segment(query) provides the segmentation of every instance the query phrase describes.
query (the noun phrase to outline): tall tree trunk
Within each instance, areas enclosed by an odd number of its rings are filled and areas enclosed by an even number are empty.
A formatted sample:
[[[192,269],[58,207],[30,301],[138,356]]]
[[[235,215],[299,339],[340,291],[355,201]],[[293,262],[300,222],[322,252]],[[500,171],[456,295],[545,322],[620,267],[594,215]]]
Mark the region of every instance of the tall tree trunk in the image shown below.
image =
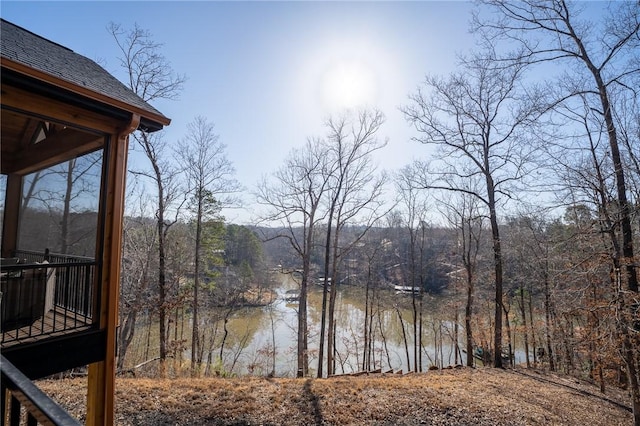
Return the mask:
[[[173,369],[174,373],[178,371],[178,355],[181,351],[181,347],[177,343],[179,340],[178,334],[179,330],[179,313],[180,307],[176,305],[175,309],[173,313],[174,329],[173,339],[174,343],[174,349],[172,355],[172,359]]]
[[[640,354],[638,354],[640,345],[640,339],[630,333],[633,323],[638,321],[638,318],[633,316],[629,317],[629,312],[633,312],[633,308],[630,309],[625,299],[626,295],[622,288],[621,270],[616,267],[617,308],[619,311],[616,317],[621,318],[617,322],[617,330],[622,342],[622,356],[625,363],[630,389],[634,421],[634,426],[640,426],[640,385],[639,380],[640,370]]]
[[[418,371],[421,372],[423,371],[423,352],[422,350],[423,344],[423,294],[422,279],[421,282],[420,290],[419,311],[419,318],[418,341],[418,359],[417,363],[419,367],[418,366]]]
[[[474,362],[474,357],[473,353],[474,351],[472,327],[472,317],[474,298],[474,284],[473,280],[472,267],[469,262],[465,267],[467,271],[467,295],[465,309],[465,321],[466,343],[466,365],[473,368]]]
[[[396,305],[395,308],[399,319],[402,332],[404,346],[406,358],[407,366],[407,371],[411,371],[411,363],[407,337],[403,319],[401,313],[400,309]]]
[[[144,359],[147,360],[149,359],[150,342],[151,338],[151,328],[153,317],[153,313],[151,312],[146,315],[147,321],[147,330],[145,344]]]
[[[386,337],[383,330],[382,320],[380,310],[380,299],[378,296],[377,301],[377,314],[376,314],[378,321],[378,329],[379,327],[381,337],[387,360],[388,365],[391,367],[391,359],[390,354],[387,343]]]
[[[276,341],[275,322],[274,315],[274,307],[272,303],[268,307],[269,311],[271,330],[272,345],[271,358],[272,363],[270,372],[269,376],[275,377],[276,373],[276,356],[277,352]]]
[[[544,294],[545,300],[544,304],[545,308],[545,331],[546,343],[547,355],[549,366],[550,371],[555,371],[554,355],[552,343],[551,332],[552,325],[551,322],[552,317],[551,308],[551,298],[549,284],[549,278],[547,273],[545,270],[544,277]]]
[[[536,332],[535,323],[533,313],[533,300],[532,291],[529,291],[528,304],[529,316],[530,320],[531,338],[532,342],[533,362],[534,367],[537,367],[538,361],[537,356],[537,352],[538,348],[537,347]]]
[[[200,257],[202,233],[203,205],[203,193],[202,195],[201,187],[196,196],[198,205],[196,215],[196,229],[194,255],[194,282],[192,308],[192,329],[191,362],[191,377],[196,377],[198,365],[201,361],[197,355],[199,351],[200,344],[199,339],[199,320],[198,316],[200,277]]]
[[[336,347],[335,349],[336,333],[335,308],[337,293],[336,283],[332,283],[332,287],[329,296],[328,322],[329,328],[328,326],[327,353],[327,373],[331,375],[335,374],[335,359]]]
[[[503,289],[503,271],[501,245],[497,215],[494,185],[491,175],[486,175],[491,228],[493,241],[495,294],[494,337],[494,343],[493,366],[496,368],[502,368],[502,337]],[[485,170],[489,170],[489,166],[487,162]],[[489,158],[486,154],[484,158]]]
[[[324,372],[323,368],[324,362],[324,347],[326,331],[327,311],[328,298],[330,290],[328,282],[328,278],[325,274],[323,282],[323,292],[321,310],[321,324],[319,338],[318,358],[317,377],[322,379]],[[366,321],[366,315],[365,318]]]
[[[520,295],[519,305],[522,321],[524,342],[525,356],[527,368],[531,367],[529,352],[529,344],[527,323],[526,314],[525,302],[524,295],[524,288],[522,285],[520,288]]]
[[[73,189],[73,172],[75,163],[76,159],[68,161],[66,177],[66,187],[63,202],[63,213],[61,223],[61,254],[68,254],[69,236],[70,207],[71,201],[71,197]]]
[[[166,266],[165,243],[164,207],[162,201],[159,201],[157,226],[158,236],[158,254],[159,268],[158,273],[159,299],[158,303],[159,319],[159,334],[160,356],[160,377],[166,377],[166,371],[167,344],[166,339]],[[162,186],[159,182],[159,192],[162,193]]]
[[[507,310],[503,302],[504,317],[505,319],[505,326],[507,335],[508,349],[508,357],[509,361],[508,362],[510,366],[513,366],[513,354],[512,337],[510,324],[509,315],[510,310]],[[501,356],[502,359],[502,353]]]
[[[369,304],[368,339],[368,345],[367,349],[368,359],[368,367],[371,368],[372,362],[375,369],[375,334],[374,317],[377,313],[374,313],[374,302],[377,298],[377,294],[375,286],[370,289]],[[368,286],[371,287],[371,267],[368,270]],[[380,361],[380,365],[382,368],[382,358]]]
[[[362,371],[366,371],[370,370],[371,347],[369,342],[370,338],[370,334],[369,334],[371,318],[370,317],[370,303],[369,299],[370,277],[370,273],[368,273],[365,288],[365,303],[364,322],[363,333],[364,337],[363,354],[362,367]]]
[[[581,39],[575,37],[576,42],[582,54],[581,58],[585,63],[592,74],[597,86],[607,129],[611,158],[613,164],[616,183],[617,201],[619,209],[620,224],[622,235],[622,266],[625,270],[626,290],[637,295],[639,291],[637,271],[634,257],[633,234],[633,229],[631,225],[631,209],[627,198],[624,165],[622,160],[607,86],[602,77],[600,69],[593,64]],[[624,297],[619,296],[619,309],[623,311],[619,317],[619,329],[621,333],[623,358],[628,372],[630,389],[632,396],[635,425],[640,426],[640,390],[638,372],[639,355],[631,340],[628,329],[633,327],[635,334],[640,333],[640,321],[636,320],[640,312],[640,304],[632,304],[628,307],[624,302]],[[621,293],[623,287],[619,285],[618,289]],[[619,280],[623,274],[618,273]]]
[[[333,238],[331,275],[332,281],[329,304],[329,322],[330,326],[329,331],[329,344],[327,356],[328,366],[328,371],[331,374],[335,374],[335,354],[337,349],[335,344],[336,338],[336,333],[335,308],[338,289],[338,270],[339,256],[338,247],[340,232],[340,215],[338,214],[336,222],[336,226]]]
[[[460,360],[459,355],[459,343],[458,345],[459,337],[459,308],[456,304],[455,310],[454,321],[454,335],[453,339],[454,347],[454,365],[458,365]]]
[[[127,350],[132,340],[134,335],[135,327],[137,316],[137,311],[133,309],[127,313],[125,317],[119,332],[118,349],[117,370],[122,370],[123,368]]]
[[[303,257],[303,270],[300,288],[300,292],[298,316],[297,354],[297,378],[306,377],[308,373],[307,339],[308,335],[307,322],[307,307],[308,281],[310,273],[310,253],[305,253]],[[308,231],[310,235],[313,232]],[[311,247],[310,242],[308,247]]]
[[[413,359],[414,363],[413,368],[414,372],[418,372],[417,360],[418,356],[418,346],[419,342],[418,335],[418,308],[416,302],[416,293],[414,290],[413,279],[411,283],[412,303],[412,307],[413,329],[413,337],[414,341],[413,348]]]
[[[323,293],[321,311],[321,324],[319,340],[318,366],[317,371],[317,377],[319,378],[323,377],[324,349],[327,311],[327,298],[329,291],[329,273],[331,249],[330,245],[331,243],[331,231],[332,227],[333,207],[329,213],[325,243],[323,284]],[[335,289],[335,283],[332,284],[334,285],[331,289],[332,293]]]
[[[418,353],[418,346],[419,342],[418,335],[418,311],[416,301],[416,292],[414,291],[416,278],[416,270],[417,266],[416,255],[416,243],[417,237],[415,231],[410,224],[409,228],[410,242],[410,280],[409,284],[411,288],[413,329],[413,350],[414,372],[418,371],[417,363]],[[411,369],[410,364],[408,369]]]

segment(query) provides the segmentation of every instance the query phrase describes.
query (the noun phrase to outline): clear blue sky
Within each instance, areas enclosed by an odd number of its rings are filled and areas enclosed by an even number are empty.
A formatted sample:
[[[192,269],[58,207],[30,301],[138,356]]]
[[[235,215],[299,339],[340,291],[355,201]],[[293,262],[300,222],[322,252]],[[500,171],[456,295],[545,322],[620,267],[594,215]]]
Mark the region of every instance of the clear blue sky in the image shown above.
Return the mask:
[[[111,73],[122,79],[122,70],[118,68],[118,51],[106,27],[111,20],[128,29],[136,23],[151,32],[155,41],[164,44],[163,52],[175,70],[189,78],[179,101],[155,102],[155,106],[172,119],[165,139],[170,143],[182,139],[188,122],[200,114],[213,122],[237,171],[236,178],[250,191],[262,176],[275,170],[293,147],[300,146],[310,137],[323,135],[322,123],[330,114],[361,103],[380,108],[388,119],[379,136],[389,139],[389,144],[378,158],[381,168],[394,170],[425,154],[425,147],[409,140],[414,133],[398,110],[427,74],[446,74],[454,69],[457,53],[463,53],[474,46],[468,31],[470,3],[455,2],[49,2],[1,1],[0,12],[3,18],[99,62]],[[247,213],[230,212],[225,215],[233,221],[244,222],[251,216]]]

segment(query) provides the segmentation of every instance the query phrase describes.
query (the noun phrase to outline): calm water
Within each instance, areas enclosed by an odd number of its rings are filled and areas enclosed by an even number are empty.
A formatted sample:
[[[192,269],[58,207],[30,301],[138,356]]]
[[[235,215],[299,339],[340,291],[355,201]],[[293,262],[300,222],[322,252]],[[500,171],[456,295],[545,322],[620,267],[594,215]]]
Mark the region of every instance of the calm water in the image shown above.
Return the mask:
[[[278,299],[269,306],[238,309],[231,314],[226,325],[227,334],[220,362],[221,343],[224,335],[224,309],[208,310],[199,313],[200,331],[205,334],[201,344],[204,349],[203,362],[207,361],[209,352],[212,364],[228,374],[242,375],[246,374],[267,375],[274,369],[277,376],[295,376],[297,368],[296,346],[297,338],[297,303],[285,301],[285,292],[299,289],[298,283],[289,275],[277,273],[274,277]],[[378,289],[380,303],[374,301],[374,339],[371,369],[409,371],[402,329],[398,311],[402,317],[408,342],[409,360],[413,368],[413,321],[410,295],[398,295],[391,289]],[[354,286],[340,286],[337,293],[335,319],[337,328],[336,337],[336,374],[362,371],[364,337],[365,290]],[[422,366],[425,372],[432,364],[441,367],[456,363],[454,340],[454,309],[448,301],[425,296],[423,310],[423,333]],[[310,284],[308,302],[309,346],[309,366],[311,376],[317,371],[319,334],[321,317],[322,286]],[[127,364],[135,365],[157,356],[157,326],[151,327],[140,325],[127,356]],[[188,370],[190,356],[190,317],[178,321],[178,339],[185,339],[180,365]],[[464,330],[460,326],[459,335],[460,349],[464,348]],[[516,362],[524,362],[524,352],[516,349]],[[175,324],[172,320],[169,334],[174,340]],[[466,355],[459,353],[460,359],[466,359]]]
[[[233,336],[224,355],[225,367],[229,369],[231,359],[237,358],[232,371],[237,374],[269,374],[273,363],[272,350],[275,341],[275,370],[277,376],[294,376],[297,368],[296,355],[297,327],[297,303],[284,300],[286,290],[298,290],[298,285],[289,275],[279,274],[275,277],[279,283],[276,289],[279,299],[269,307],[243,309],[235,314],[227,326]],[[384,302],[380,307],[374,306],[375,318],[373,368],[408,370],[402,330],[395,305],[397,305],[403,320],[408,341],[410,361],[413,367],[413,327],[410,295],[397,295],[391,290],[379,290]],[[338,354],[335,373],[350,373],[362,370],[365,303],[365,289],[342,285],[337,294],[335,319],[337,326],[336,345]],[[425,297],[423,319],[423,348],[422,361],[424,371],[431,365],[445,366],[455,364],[455,355],[453,341],[453,318],[447,318],[441,313],[436,312],[439,303]],[[317,369],[317,353],[321,317],[322,287],[318,285],[311,285],[308,300],[310,367],[312,375]],[[459,340],[462,348],[464,329],[459,329]]]

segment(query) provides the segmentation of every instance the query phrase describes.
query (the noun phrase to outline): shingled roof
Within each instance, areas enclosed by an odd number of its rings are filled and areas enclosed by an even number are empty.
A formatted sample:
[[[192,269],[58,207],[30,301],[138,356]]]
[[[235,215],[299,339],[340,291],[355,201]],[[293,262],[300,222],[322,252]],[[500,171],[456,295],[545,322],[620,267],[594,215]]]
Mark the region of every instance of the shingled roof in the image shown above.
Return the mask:
[[[0,37],[1,43],[0,53],[3,68],[7,67],[10,61],[23,65],[38,72],[71,84],[65,84],[65,88],[82,95],[91,97],[92,93],[98,94],[96,98],[114,106],[130,106],[135,111],[164,125],[169,124],[170,120],[95,62],[67,48],[33,33],[8,21],[0,18],[1,33]]]

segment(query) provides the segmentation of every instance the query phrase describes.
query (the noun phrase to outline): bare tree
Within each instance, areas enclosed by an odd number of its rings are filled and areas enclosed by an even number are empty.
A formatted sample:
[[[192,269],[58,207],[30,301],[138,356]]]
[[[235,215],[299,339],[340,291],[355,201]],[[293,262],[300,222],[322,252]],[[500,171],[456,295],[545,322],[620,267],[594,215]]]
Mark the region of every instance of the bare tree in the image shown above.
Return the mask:
[[[597,111],[593,111],[586,96],[575,96],[583,102],[580,108],[576,105],[555,107],[555,112],[576,128],[582,130],[573,137],[579,144],[570,146],[570,150],[561,145],[553,153],[566,186],[565,191],[590,213],[593,211],[597,219],[590,220],[584,225],[585,220],[575,222],[590,231],[591,241],[599,243],[594,255],[593,251],[585,251],[584,257],[589,253],[602,259],[608,258],[609,265],[605,268],[613,271],[609,277],[613,291],[617,313],[616,332],[620,341],[620,356],[626,367],[631,390],[634,398],[634,416],[640,409],[640,392],[638,384],[637,350],[638,343],[634,327],[634,319],[637,315],[633,300],[634,292],[622,283],[625,268],[624,253],[624,229],[621,225],[624,215],[620,207],[616,184],[615,161],[607,145],[606,120]],[[598,304],[595,294],[591,300],[584,303]],[[599,314],[595,319],[600,324],[602,319]]]
[[[55,229],[56,236],[55,241],[48,241],[39,231],[28,215],[20,220],[20,231],[22,242],[27,245],[33,240],[57,253],[93,256],[95,251],[95,236],[97,199],[94,195],[100,184],[101,155],[97,151],[70,160],[47,169],[30,174],[25,177],[25,189],[21,208],[25,211],[33,205],[35,209],[44,208],[48,211],[51,230]],[[57,126],[50,125],[48,134],[55,134]]]
[[[637,298],[639,278],[634,257],[634,232],[631,221],[632,211],[628,198],[627,179],[615,117],[615,105],[610,94],[617,88],[632,91],[637,97],[637,81],[640,70],[638,65],[640,41],[640,10],[636,2],[620,2],[612,3],[601,21],[596,23],[580,17],[585,5],[561,0],[543,2],[527,1],[515,3],[499,0],[491,0],[483,2],[497,12],[494,19],[475,18],[476,26],[485,40],[494,42],[505,38],[519,48],[505,59],[505,64],[522,63],[533,65],[548,63],[567,65],[570,70],[561,77],[565,84],[558,84],[559,90],[554,90],[551,105],[571,103],[578,96],[578,104],[585,102],[593,112],[601,116],[608,141],[612,169],[615,179],[614,183],[619,220],[614,224],[621,236],[621,242],[614,257],[615,268],[619,270],[622,287]],[[640,389],[637,368],[638,357],[633,338],[640,330],[636,328],[630,335],[626,324],[620,324],[623,357],[629,372],[630,386],[633,392],[634,417],[636,425],[640,425]],[[638,318],[640,306],[621,294],[619,298],[621,312],[629,312],[620,318]]]
[[[625,169],[630,180],[629,189],[631,193],[631,198],[637,203],[640,198],[640,96],[635,92],[627,90],[620,90],[616,93],[615,100],[614,117],[616,121],[616,128],[619,133],[619,139],[624,148],[623,156],[625,164]],[[640,74],[634,86],[640,87]]]
[[[442,203],[444,207],[446,216],[450,224],[456,230],[458,235],[456,251],[456,257],[460,259],[463,268],[458,268],[457,263],[453,268],[450,275],[457,281],[462,274],[464,280],[466,293],[465,312],[466,358],[466,365],[472,367],[474,363],[474,342],[472,326],[472,319],[474,307],[475,287],[477,278],[478,256],[480,252],[485,216],[478,198],[465,192],[460,192],[450,200]],[[478,192],[473,186],[473,182],[469,181],[465,183],[470,192]]]
[[[191,376],[196,377],[197,355],[200,351],[198,336],[198,293],[200,285],[201,265],[201,251],[203,227],[203,222],[213,215],[217,216],[221,206],[231,202],[230,195],[239,190],[240,186],[232,177],[235,171],[225,152],[226,146],[219,141],[219,136],[214,133],[214,125],[200,115],[187,125],[187,135],[178,145],[177,156],[187,176],[188,191],[192,196],[192,201],[195,224],[194,265],[194,279],[192,309],[192,354]]]
[[[510,271],[510,279],[513,284],[512,291],[516,297],[516,303],[519,310],[522,327],[525,356],[527,367],[531,367],[531,354],[533,354],[533,364],[537,366],[538,358],[534,322],[535,318],[533,312],[534,297],[541,293],[544,299],[545,337],[545,344],[540,346],[540,353],[544,353],[548,360],[550,370],[555,370],[552,336],[552,293],[550,272],[552,244],[550,240],[549,229],[552,223],[547,218],[548,214],[540,210],[525,210],[510,218],[505,228],[508,251],[507,255],[511,266]]]
[[[419,183],[423,188],[466,193],[475,197],[485,205],[488,211],[493,243],[495,298],[494,367],[502,367],[503,260],[499,224],[499,210],[508,199],[516,195],[517,184],[521,183],[528,174],[531,163],[531,153],[525,130],[531,117],[531,109],[523,108],[519,95],[523,67],[495,68],[493,59],[476,58],[467,62],[464,72],[453,73],[447,80],[436,77],[427,77],[423,88],[410,97],[412,103],[402,109],[407,119],[413,124],[421,135],[413,138],[420,143],[438,146],[438,161],[426,166]],[[473,178],[480,177],[485,184],[476,191],[460,184],[462,178]]]
[[[186,77],[174,73],[170,63],[161,53],[162,45],[154,41],[151,34],[135,25],[133,29],[126,31],[118,24],[110,23],[107,29],[114,39],[120,51],[120,65],[127,74],[127,85],[146,102],[161,99],[177,99]],[[166,329],[167,317],[166,294],[167,282],[166,273],[166,238],[168,230],[176,222],[166,218],[169,210],[180,194],[177,190],[176,179],[177,170],[171,168],[170,162],[163,156],[164,141],[161,136],[141,131],[134,133],[135,141],[149,161],[151,170],[136,171],[137,175],[146,176],[153,183],[157,191],[155,214],[158,239],[158,299],[159,318],[161,374],[164,375],[165,362],[167,354],[167,334]]]
[[[61,174],[66,181],[66,187],[62,197],[63,204],[61,224],[61,253],[65,254],[70,253],[78,254],[74,249],[77,245],[81,244],[94,232],[92,228],[82,230],[82,226],[74,223],[77,217],[82,216],[82,212],[78,212],[76,205],[79,199],[87,194],[95,194],[99,185],[99,173],[102,163],[102,157],[96,153],[92,153],[68,161],[67,163],[63,165],[64,169]],[[80,249],[80,254],[87,254],[84,250]],[[89,250],[93,251],[91,244]],[[88,210],[90,207],[84,207]],[[80,227],[80,233],[77,232]]]
[[[422,331],[423,323],[422,319],[423,309],[424,281],[424,253],[426,236],[425,231],[426,214],[428,210],[426,198],[423,191],[415,186],[415,171],[411,165],[402,169],[395,179],[397,192],[399,200],[398,204],[405,216],[404,220],[409,236],[409,284],[411,288],[413,320],[413,337],[414,345],[413,350],[414,372],[422,371]],[[419,286],[419,292],[414,291]]]
[[[286,238],[299,257],[302,264],[298,317],[297,346],[297,377],[304,377],[308,375],[308,354],[307,299],[308,287],[311,276],[311,255],[316,242],[315,229],[325,216],[322,207],[329,184],[327,171],[329,168],[326,148],[318,139],[309,139],[303,149],[293,150],[279,169],[272,176],[272,181],[263,180],[258,186],[257,199],[259,203],[268,207],[269,211],[263,218],[264,221],[280,226],[281,230],[276,237]]]
[[[382,246],[379,241],[375,240],[369,234],[364,242],[361,256],[366,270],[364,275],[365,285],[365,307],[363,329],[363,335],[364,339],[363,344],[362,371],[369,371],[375,366],[374,355],[374,348],[375,340],[374,329],[375,331],[374,318],[375,314],[374,309],[374,302],[377,297],[377,264],[382,250]]]
[[[132,29],[126,30],[119,24],[112,22],[106,28],[114,38],[121,53],[119,59],[121,68],[127,73],[127,85],[139,96],[145,101],[149,102],[158,99],[177,100],[187,77],[175,73],[170,63],[161,52],[163,45],[153,40],[152,34],[148,31],[141,28],[135,23]]]
[[[161,375],[164,375],[164,362],[167,356],[167,316],[169,308],[167,301],[167,270],[166,266],[167,260],[166,252],[167,248],[167,237],[170,229],[178,220],[180,205],[184,203],[184,194],[180,189],[178,181],[179,171],[168,161],[163,159],[165,144],[158,134],[149,134],[143,133],[140,138],[136,137],[152,166],[152,171],[130,171],[135,175],[147,178],[153,183],[157,191],[155,199],[156,205],[154,215],[156,220],[158,266],[157,284],[158,296],[157,306],[159,319]],[[170,208],[175,205],[174,217],[170,218]]]
[[[338,118],[330,118],[327,123],[328,133],[326,142],[329,161],[330,179],[328,195],[327,230],[325,241],[324,281],[318,364],[318,378],[323,376],[324,339],[327,320],[327,374],[334,374],[335,328],[334,317],[337,289],[339,285],[338,272],[341,261],[364,235],[378,218],[381,205],[381,194],[386,178],[385,174],[377,175],[372,160],[373,153],[385,146],[386,142],[378,141],[377,134],[384,121],[382,112],[364,110],[353,116],[345,115]],[[360,232],[349,242],[340,243],[341,232],[348,223],[363,225]],[[329,295],[329,304],[327,309],[327,295]],[[331,276],[331,287],[327,280]]]
[[[560,89],[550,92],[556,97],[550,100],[551,105],[563,104],[578,96],[578,103],[586,102],[592,110],[603,118],[613,164],[617,200],[620,205],[620,224],[623,242],[622,255],[628,289],[638,293],[638,279],[633,260],[633,234],[630,218],[630,207],[627,197],[625,174],[614,117],[615,113],[611,97],[612,88],[620,87],[634,91],[638,88],[633,85],[640,73],[638,48],[640,44],[640,10],[634,2],[621,2],[611,6],[606,17],[598,27],[599,31],[594,31],[594,22],[579,18],[584,9],[583,5],[561,0],[543,2],[525,1],[516,4],[500,0],[490,0],[483,2],[498,12],[496,21],[489,21],[475,17],[476,27],[487,41],[502,37],[519,44],[520,48],[502,61],[506,64],[531,65],[552,62],[568,65],[571,70],[560,77],[565,83],[559,85]]]
[[[123,235],[123,253],[120,306],[120,325],[118,335],[118,351],[117,368],[119,372],[123,370],[128,349],[133,339],[139,314],[149,309],[151,304],[149,298],[151,283],[151,272],[154,266],[153,257],[157,241],[157,234],[152,220],[140,217],[136,218],[125,218],[125,223]]]

